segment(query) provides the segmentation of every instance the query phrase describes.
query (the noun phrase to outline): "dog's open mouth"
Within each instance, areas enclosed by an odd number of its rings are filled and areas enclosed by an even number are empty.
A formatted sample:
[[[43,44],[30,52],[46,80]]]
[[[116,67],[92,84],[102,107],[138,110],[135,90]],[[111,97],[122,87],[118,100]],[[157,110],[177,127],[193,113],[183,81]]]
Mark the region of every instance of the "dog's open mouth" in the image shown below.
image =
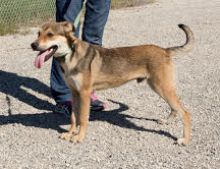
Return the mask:
[[[54,45],[49,48],[43,51],[40,51],[35,60],[34,65],[35,67],[40,69],[43,65],[44,63],[45,62],[51,57],[53,56],[58,48],[58,46],[56,45]]]

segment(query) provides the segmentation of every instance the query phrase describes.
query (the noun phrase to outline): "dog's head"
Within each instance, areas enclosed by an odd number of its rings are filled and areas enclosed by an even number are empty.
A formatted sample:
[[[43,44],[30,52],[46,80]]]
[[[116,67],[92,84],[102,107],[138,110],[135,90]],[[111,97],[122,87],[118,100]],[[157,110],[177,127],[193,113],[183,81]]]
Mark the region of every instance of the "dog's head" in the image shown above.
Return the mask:
[[[71,23],[65,22],[54,23],[56,22],[52,23],[47,23],[43,25],[38,33],[38,37],[36,41],[34,41],[31,45],[32,49],[36,51],[39,51],[39,53],[35,60],[35,67],[40,68],[42,67],[43,63],[53,56],[54,58],[62,57],[68,54],[72,53],[72,46],[77,38],[73,35],[75,31],[74,27]]]

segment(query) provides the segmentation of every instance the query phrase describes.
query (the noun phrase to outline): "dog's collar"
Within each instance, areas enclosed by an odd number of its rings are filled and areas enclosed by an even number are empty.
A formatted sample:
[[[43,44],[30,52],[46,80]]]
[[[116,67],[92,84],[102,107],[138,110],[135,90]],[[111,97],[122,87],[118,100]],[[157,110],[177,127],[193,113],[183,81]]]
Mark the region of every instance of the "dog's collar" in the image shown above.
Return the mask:
[[[58,57],[62,59],[63,59],[63,57],[64,59],[67,54],[65,54]]]
[[[56,60],[60,62],[65,62],[65,56],[68,54],[64,54],[58,57],[55,57]]]

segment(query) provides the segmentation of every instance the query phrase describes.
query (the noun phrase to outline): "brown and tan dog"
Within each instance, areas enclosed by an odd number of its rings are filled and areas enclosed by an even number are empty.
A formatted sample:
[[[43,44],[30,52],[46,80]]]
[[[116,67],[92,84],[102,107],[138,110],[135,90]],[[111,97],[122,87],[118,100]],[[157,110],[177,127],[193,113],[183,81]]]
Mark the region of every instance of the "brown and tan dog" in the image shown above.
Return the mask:
[[[74,31],[74,27],[69,22],[62,22],[60,23],[50,23],[44,24],[39,32],[39,35],[37,40],[31,44],[32,48],[40,52],[35,61],[35,66],[39,68],[52,56],[60,63],[63,73],[64,78],[70,89],[71,89],[74,102],[73,108],[73,112],[71,116],[71,126],[68,132],[62,134],[60,138],[74,142],[82,142],[85,136],[88,125],[88,121],[90,109],[90,95],[93,90],[99,90],[116,87],[126,83],[132,80],[136,80],[139,82],[146,79],[151,88],[165,100],[169,105],[171,109],[171,113],[168,118],[169,119],[173,117],[178,113],[182,114],[184,128],[183,133],[183,137],[177,140],[178,144],[187,145],[191,136],[191,125],[190,114],[181,104],[176,93],[176,88],[173,79],[173,75],[172,56],[178,53],[187,52],[191,50],[194,42],[193,34],[188,26],[181,24],[179,26],[185,33],[187,39],[185,45],[169,48],[164,48],[154,45],[145,45],[128,47],[124,47],[108,49],[93,45],[78,39],[73,35]],[[79,131],[77,131],[77,126],[79,126]]]

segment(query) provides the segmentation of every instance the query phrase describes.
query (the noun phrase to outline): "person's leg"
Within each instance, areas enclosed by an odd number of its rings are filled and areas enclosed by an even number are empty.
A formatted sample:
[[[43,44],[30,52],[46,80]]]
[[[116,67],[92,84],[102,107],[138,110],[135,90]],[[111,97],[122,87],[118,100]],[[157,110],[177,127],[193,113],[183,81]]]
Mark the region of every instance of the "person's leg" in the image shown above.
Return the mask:
[[[102,40],[103,36],[104,28],[106,24],[109,13],[110,8],[111,0],[87,0],[86,7],[85,20],[84,22],[82,35],[82,39],[90,43],[98,45],[102,45]]]
[[[64,16],[64,15],[66,12],[71,1],[72,0],[56,0],[56,20],[57,22],[64,21],[65,21]]]
[[[61,69],[59,63],[54,59],[53,58],[51,72],[51,77],[50,81],[51,85],[51,92],[52,96],[56,102],[57,103],[66,102],[71,101],[72,97],[71,91],[70,90],[66,85],[64,80],[63,79]],[[56,0],[56,21],[60,22],[63,21],[67,21],[74,22],[74,18],[75,19],[82,8],[83,4],[83,1],[81,0]],[[76,32],[75,33],[77,37],[79,34],[79,25]]]
[[[54,112],[64,114],[68,116],[71,112],[71,108],[72,94],[70,90],[67,86],[62,76],[62,72],[59,64],[54,58],[52,62],[51,72],[50,83],[52,96],[57,104],[56,105]],[[73,23],[78,14],[82,8],[83,4],[83,0],[56,0],[56,20],[57,22],[68,21]],[[80,26],[79,23],[75,33],[75,34],[78,38],[79,34],[79,30]]]
[[[87,0],[86,7],[85,19],[84,22],[82,34],[82,39],[92,44],[101,45],[102,45],[102,40],[103,36],[104,28],[106,24],[109,13],[110,8],[111,0],[98,0],[100,1],[94,0]],[[105,108],[105,106],[103,102],[99,101],[95,93],[96,92],[93,92],[91,98],[91,110],[101,110]]]

